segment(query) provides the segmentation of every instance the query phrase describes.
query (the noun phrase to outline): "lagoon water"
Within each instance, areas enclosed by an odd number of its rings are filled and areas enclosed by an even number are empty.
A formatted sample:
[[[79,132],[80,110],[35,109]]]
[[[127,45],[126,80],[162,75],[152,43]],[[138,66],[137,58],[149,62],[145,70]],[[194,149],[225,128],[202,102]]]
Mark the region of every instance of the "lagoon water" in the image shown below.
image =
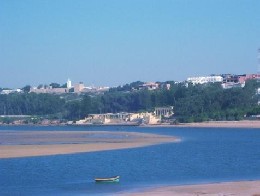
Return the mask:
[[[159,134],[177,136],[183,140],[179,143],[172,143],[133,149],[116,150],[103,152],[83,153],[64,155],[46,156],[23,158],[0,159],[0,195],[112,195],[118,193],[130,192],[145,188],[167,185],[192,184],[229,181],[252,180],[260,180],[260,130],[255,129],[235,128],[183,128],[151,127],[85,126],[47,126],[43,127],[25,126],[1,126],[0,131],[10,130],[21,131],[27,130],[38,131],[47,130],[94,131],[122,131],[152,133]],[[94,177],[112,176],[115,175],[121,175],[120,183],[102,184],[95,184]]]

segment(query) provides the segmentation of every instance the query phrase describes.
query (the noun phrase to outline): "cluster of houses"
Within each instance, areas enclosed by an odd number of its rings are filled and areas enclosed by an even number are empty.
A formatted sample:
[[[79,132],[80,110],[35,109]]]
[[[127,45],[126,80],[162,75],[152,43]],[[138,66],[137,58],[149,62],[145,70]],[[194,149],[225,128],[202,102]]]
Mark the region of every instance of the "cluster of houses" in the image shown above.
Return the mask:
[[[152,125],[161,124],[161,123],[166,121],[174,114],[173,112],[173,108],[174,107],[171,106],[167,107],[156,107],[154,111],[155,112],[150,112],[130,113],[125,112],[115,113],[110,113],[94,114],[90,114],[84,119],[75,122],[79,125],[89,124],[93,124],[114,125],[136,125],[145,124]]]
[[[191,83],[194,84],[198,84],[213,83],[217,82],[221,83],[222,87],[225,89],[236,87],[242,87],[242,89],[245,85],[245,83],[247,80],[254,79],[260,79],[260,74],[245,74],[241,75],[227,74],[222,74],[220,75],[213,75],[209,76],[193,77],[187,78],[187,80],[186,81]]]
[[[227,74],[222,74],[218,75],[203,76],[195,77],[189,77],[183,82],[195,84],[216,83],[216,82],[221,83],[222,87],[225,89],[236,87],[244,87],[247,80],[252,79],[260,79],[260,74],[245,74],[241,75]],[[76,94],[85,93],[102,93],[109,90],[109,87],[93,87],[85,86],[83,82],[75,83],[74,86],[69,78],[67,82],[63,87],[54,87],[50,85],[41,85],[38,87],[31,87],[29,92],[38,93],[60,94],[69,93],[78,93]],[[148,82],[141,84],[138,88],[133,90],[140,90],[144,89],[151,90],[161,89],[163,88],[169,90],[171,86],[169,83],[157,82]],[[0,94],[23,93],[23,89],[0,89]]]
[[[66,84],[66,87],[53,88],[51,85],[45,86],[40,87],[42,88],[32,87],[31,86],[30,92],[37,93],[41,93],[58,94],[69,93],[71,92],[81,94],[79,93],[96,92],[101,92],[108,91],[109,89],[109,87],[89,87],[85,86],[83,82],[81,82],[77,83],[72,86],[72,83],[70,79],[69,78]]]
[[[69,78],[67,82],[67,83],[61,87],[54,87],[51,85],[40,85],[37,87],[30,87],[29,92],[30,93],[35,93],[39,94],[42,93],[55,94],[74,93],[80,94],[81,93],[86,93],[90,92],[95,93],[102,93],[109,90],[109,87],[97,87],[91,86],[93,87],[85,86],[83,82],[75,83],[74,86]],[[25,92],[21,89],[2,89],[1,91],[0,89],[0,94],[21,93]]]

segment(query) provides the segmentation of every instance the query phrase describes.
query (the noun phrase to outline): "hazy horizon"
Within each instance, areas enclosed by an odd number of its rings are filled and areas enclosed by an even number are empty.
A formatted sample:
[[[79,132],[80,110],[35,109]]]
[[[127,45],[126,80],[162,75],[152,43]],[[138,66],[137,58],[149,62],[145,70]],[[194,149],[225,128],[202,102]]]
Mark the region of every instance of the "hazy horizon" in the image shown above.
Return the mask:
[[[1,70],[0,87],[18,88],[28,85],[36,86],[40,84],[49,84],[53,81],[63,85],[69,77],[73,83],[82,82],[87,86],[117,86],[136,81],[183,81],[188,77],[227,73],[237,74],[254,73],[258,72],[257,51],[260,46],[260,1],[256,0],[249,1],[243,0],[202,0],[198,1],[168,0],[159,1],[153,0],[79,0],[75,1],[67,0],[47,0],[43,1],[33,0],[14,1],[2,0],[0,4],[0,66]]]

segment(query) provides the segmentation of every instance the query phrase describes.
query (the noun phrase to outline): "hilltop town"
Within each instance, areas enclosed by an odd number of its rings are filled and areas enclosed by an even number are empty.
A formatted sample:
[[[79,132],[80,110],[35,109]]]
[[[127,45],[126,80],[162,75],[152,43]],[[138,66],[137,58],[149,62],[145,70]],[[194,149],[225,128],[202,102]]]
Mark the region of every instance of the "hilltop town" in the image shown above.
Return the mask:
[[[215,83],[221,83],[222,87],[225,89],[236,87],[244,87],[247,80],[254,79],[260,79],[260,74],[242,74],[238,75],[234,74],[221,74],[217,75],[213,74],[209,76],[203,76],[189,77],[184,81],[178,82],[174,81],[162,82],[140,82],[140,81],[132,83],[132,84],[136,83],[137,85],[132,86],[131,89],[128,88],[127,90],[140,90],[144,89],[151,90],[155,90],[161,88],[165,88],[170,89],[171,83],[187,83],[185,84],[191,83],[194,85],[198,84]],[[21,93],[27,92],[32,93],[43,93],[54,94],[77,93],[77,94],[84,93],[102,93],[108,91],[111,87],[103,87],[85,86],[83,82],[76,83],[72,85],[72,82],[69,78],[66,83],[61,85],[57,83],[52,83],[48,85],[46,83],[45,85],[41,84],[36,87],[28,85],[22,88],[15,89],[5,88],[0,88],[0,94]],[[113,88],[119,88],[126,89],[125,87],[129,86],[127,83],[126,85],[117,87],[112,87]]]
[[[27,86],[20,89],[0,89],[0,93],[2,97],[0,100],[0,124],[75,124],[80,125],[84,124],[125,125],[139,125],[177,124],[180,122],[201,122],[211,120],[236,120],[260,118],[260,82],[260,74],[244,74],[240,75],[228,74],[222,74],[220,75],[215,75],[195,77],[190,77],[181,82],[172,81],[160,82],[143,82],[139,81],[116,87],[94,87],[85,86],[83,82],[72,84],[72,81],[68,79],[64,86],[57,83],[52,83],[48,85],[40,85],[37,87]]]

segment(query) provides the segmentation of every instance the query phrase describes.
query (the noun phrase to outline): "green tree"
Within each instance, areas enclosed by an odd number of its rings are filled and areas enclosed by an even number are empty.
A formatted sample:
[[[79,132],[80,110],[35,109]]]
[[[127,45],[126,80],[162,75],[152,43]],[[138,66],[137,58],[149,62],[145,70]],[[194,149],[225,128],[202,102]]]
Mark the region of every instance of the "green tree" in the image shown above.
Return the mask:
[[[22,88],[22,89],[24,93],[29,93],[31,88],[31,86],[29,85],[27,85]]]
[[[53,88],[61,88],[60,84],[56,83],[52,83],[48,86],[51,86]]]

